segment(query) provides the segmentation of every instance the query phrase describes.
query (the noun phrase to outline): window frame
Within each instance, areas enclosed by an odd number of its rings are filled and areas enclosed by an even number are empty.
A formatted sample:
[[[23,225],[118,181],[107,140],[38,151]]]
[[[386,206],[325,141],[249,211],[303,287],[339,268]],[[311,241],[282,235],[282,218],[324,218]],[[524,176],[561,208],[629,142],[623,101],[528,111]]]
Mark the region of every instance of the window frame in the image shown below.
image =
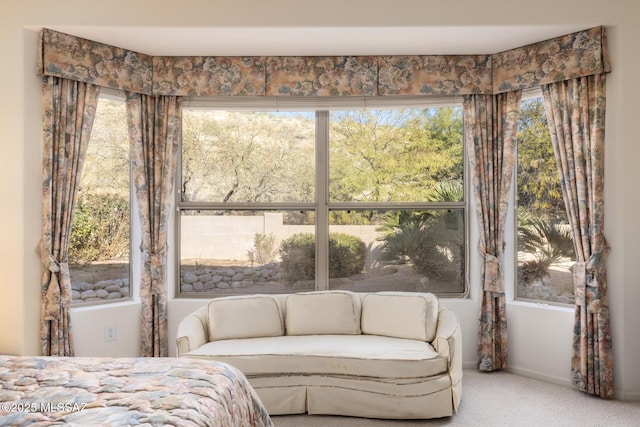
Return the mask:
[[[437,296],[447,298],[470,298],[469,274],[470,254],[469,248],[470,226],[470,190],[467,152],[462,132],[462,162],[463,200],[459,202],[331,202],[329,195],[329,113],[334,110],[410,108],[455,107],[462,109],[462,98],[457,96],[408,96],[398,97],[390,96],[373,98],[361,97],[243,97],[200,97],[188,98],[183,104],[183,109],[263,112],[267,111],[278,112],[287,111],[294,112],[315,111],[315,200],[311,202],[238,203],[234,202],[182,202],[182,137],[178,151],[175,187],[175,221],[174,252],[176,269],[175,298],[209,298],[236,294],[231,289],[229,293],[193,292],[185,293],[181,292],[181,211],[226,210],[274,210],[291,211],[306,210],[315,212],[316,275],[314,291],[329,290],[329,214],[330,210],[403,210],[446,210],[451,209],[463,211],[464,225],[464,292],[438,292]]]

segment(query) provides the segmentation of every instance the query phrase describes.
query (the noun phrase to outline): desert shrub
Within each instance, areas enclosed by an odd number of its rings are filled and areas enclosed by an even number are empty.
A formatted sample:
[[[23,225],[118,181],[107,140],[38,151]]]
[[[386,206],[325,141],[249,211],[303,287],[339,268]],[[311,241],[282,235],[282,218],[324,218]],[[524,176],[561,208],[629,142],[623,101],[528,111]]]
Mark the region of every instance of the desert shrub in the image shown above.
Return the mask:
[[[529,285],[541,280],[549,275],[548,269],[552,263],[550,258],[541,257],[531,260],[525,261],[518,266],[518,282],[524,285]]]
[[[315,278],[315,239],[313,233],[298,233],[282,241],[280,248],[281,266],[287,281],[291,283],[302,280],[309,280]]]
[[[82,263],[111,260],[121,258],[127,258],[129,253],[129,200],[121,196],[110,194],[90,194],[82,194],[78,199],[75,207],[69,249],[69,261],[73,263]]]
[[[352,275],[359,274],[363,270],[366,258],[367,250],[365,243],[358,237],[342,233],[329,233],[329,278],[347,277]]]
[[[271,233],[267,234],[261,233],[256,233],[254,236],[254,247],[248,251],[247,255],[251,263],[256,262],[260,264],[266,264],[275,261],[279,250],[276,244],[276,237]]]
[[[283,241],[280,247],[280,253],[282,261],[281,265],[287,281],[291,283],[302,280],[313,280],[315,276],[315,239],[312,233],[298,233]],[[360,273],[364,267],[366,256],[366,244],[357,237],[341,233],[329,233],[329,278],[344,277]]]

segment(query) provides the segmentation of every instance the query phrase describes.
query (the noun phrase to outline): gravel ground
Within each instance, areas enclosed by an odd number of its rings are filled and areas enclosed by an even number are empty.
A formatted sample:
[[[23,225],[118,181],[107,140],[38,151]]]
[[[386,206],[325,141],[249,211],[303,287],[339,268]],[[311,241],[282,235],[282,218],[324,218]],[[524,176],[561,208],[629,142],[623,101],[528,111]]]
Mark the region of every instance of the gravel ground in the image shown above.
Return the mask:
[[[369,292],[387,290],[392,286],[395,290],[406,291],[432,292],[436,293],[445,292],[450,288],[450,284],[433,280],[428,280],[413,272],[411,267],[407,265],[394,265],[376,269],[372,272],[362,274],[348,278],[332,279],[330,285],[332,289],[340,289]],[[566,265],[552,266],[549,272],[549,277],[540,282],[525,286],[519,286],[518,297],[570,304],[574,303],[572,274]],[[111,280],[128,277],[129,271],[129,263],[104,263],[71,265],[71,278],[74,283],[82,281],[92,283],[105,280]],[[301,291],[308,291],[313,289],[313,281],[307,281],[294,284],[269,282],[237,290],[243,293],[285,293]],[[199,260],[197,265],[214,267],[225,266],[248,266],[246,264],[230,261],[212,261],[208,262]]]

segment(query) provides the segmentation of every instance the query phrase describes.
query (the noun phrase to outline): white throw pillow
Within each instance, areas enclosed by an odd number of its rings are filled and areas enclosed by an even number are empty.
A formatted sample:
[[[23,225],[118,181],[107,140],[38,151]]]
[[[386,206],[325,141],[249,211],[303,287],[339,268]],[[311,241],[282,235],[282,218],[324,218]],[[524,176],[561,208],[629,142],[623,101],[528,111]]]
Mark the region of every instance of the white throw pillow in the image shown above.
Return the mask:
[[[435,338],[438,312],[438,300],[433,294],[425,293],[383,292],[366,295],[362,304],[362,334],[379,335],[400,338],[413,339],[430,342]]]
[[[284,335],[284,328],[276,300],[269,296],[245,296],[241,297],[230,297],[215,299],[209,302],[208,309],[210,341],[239,338],[271,337]]]
[[[316,335],[339,334],[360,334],[359,322],[360,316],[360,298],[352,292],[344,291],[320,291],[316,292],[293,294],[287,297],[285,304],[285,322],[287,335]]]

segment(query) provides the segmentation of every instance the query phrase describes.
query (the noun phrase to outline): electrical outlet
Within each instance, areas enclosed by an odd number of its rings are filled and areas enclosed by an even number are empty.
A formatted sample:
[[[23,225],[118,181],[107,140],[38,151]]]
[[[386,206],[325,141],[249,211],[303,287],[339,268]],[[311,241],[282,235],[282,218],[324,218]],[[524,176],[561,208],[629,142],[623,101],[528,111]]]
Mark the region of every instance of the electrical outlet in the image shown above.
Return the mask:
[[[114,324],[109,324],[104,326],[104,338],[105,342],[109,342],[116,341],[117,337],[117,332],[116,325]]]

